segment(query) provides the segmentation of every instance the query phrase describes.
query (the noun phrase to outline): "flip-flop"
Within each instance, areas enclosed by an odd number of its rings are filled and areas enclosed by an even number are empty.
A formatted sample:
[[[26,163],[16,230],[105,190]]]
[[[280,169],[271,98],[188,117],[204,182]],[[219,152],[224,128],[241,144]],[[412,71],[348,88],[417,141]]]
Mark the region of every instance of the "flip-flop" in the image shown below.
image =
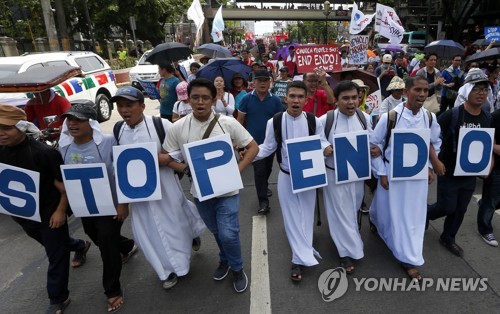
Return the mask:
[[[295,282],[300,282],[302,279],[302,266],[300,265],[294,264],[292,265],[291,274],[291,280]]]
[[[85,241],[85,245],[84,249],[75,252],[74,256],[71,262],[71,266],[74,268],[76,268],[80,267],[85,264],[86,260],[86,255],[92,243],[88,241]]]
[[[341,257],[340,260],[341,267],[344,268],[347,274],[353,274],[355,270],[354,264],[351,258],[349,257]]]
[[[133,255],[137,252],[139,248],[138,248],[137,244],[134,243],[133,247],[126,255],[122,255],[122,264],[126,264]]]
[[[413,267],[403,267],[408,277],[413,281],[422,282],[423,278],[419,272],[419,271],[417,268]]]
[[[49,305],[48,310],[47,308],[46,314],[63,314],[65,310],[69,305],[71,303],[71,299],[68,297],[64,302],[56,304],[53,304]]]
[[[113,298],[113,302],[112,300],[111,302],[109,298],[107,302],[108,307],[107,309],[107,313],[114,313],[118,311],[123,307],[124,303],[124,289],[122,289],[120,295],[117,296]]]

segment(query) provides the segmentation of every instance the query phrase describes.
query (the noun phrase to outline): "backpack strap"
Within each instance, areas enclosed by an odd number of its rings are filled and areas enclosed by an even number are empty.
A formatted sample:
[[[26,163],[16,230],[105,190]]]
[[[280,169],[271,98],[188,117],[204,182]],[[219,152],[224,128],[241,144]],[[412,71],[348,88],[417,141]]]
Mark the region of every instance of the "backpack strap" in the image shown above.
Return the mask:
[[[451,138],[452,139],[453,147],[453,152],[456,153],[457,151],[457,141],[455,136],[456,132],[456,126],[458,122],[459,110],[460,106],[456,107],[451,108],[451,115],[452,113],[451,120],[449,126],[448,132],[446,137],[447,139]]]
[[[152,116],[153,123],[155,128],[161,144],[164,142],[166,135],[162,120],[164,120],[160,117],[156,116]]]
[[[202,138],[203,139],[205,139],[209,137],[216,123],[217,123],[220,116],[219,112],[214,115],[214,117],[210,122]]]
[[[279,112],[273,116],[273,127],[277,144],[276,156],[278,164],[280,165],[282,161],[281,151],[282,143],[282,130],[281,125],[282,125],[281,121],[282,121],[283,112]]]
[[[308,124],[309,136],[315,135],[316,129],[316,118],[314,114],[307,112],[306,113],[307,122]]]
[[[382,153],[384,162],[388,162],[388,161],[385,155],[385,152],[388,146],[389,141],[391,136],[391,130],[395,128],[398,113],[394,110],[392,110],[388,112],[387,129],[384,145]]]
[[[358,109],[357,107],[356,112],[358,119],[361,123],[364,130],[368,129],[367,128],[367,123],[366,118],[363,113],[363,112],[359,107]]]
[[[333,125],[334,119],[334,110],[330,110],[328,111],[327,112],[326,123],[324,131],[325,131],[325,137],[328,138],[330,132]]]
[[[118,145],[119,143],[119,136],[120,130],[121,130],[124,123],[124,121],[122,120],[117,122],[116,122],[113,128],[113,132],[115,139],[117,143]]]

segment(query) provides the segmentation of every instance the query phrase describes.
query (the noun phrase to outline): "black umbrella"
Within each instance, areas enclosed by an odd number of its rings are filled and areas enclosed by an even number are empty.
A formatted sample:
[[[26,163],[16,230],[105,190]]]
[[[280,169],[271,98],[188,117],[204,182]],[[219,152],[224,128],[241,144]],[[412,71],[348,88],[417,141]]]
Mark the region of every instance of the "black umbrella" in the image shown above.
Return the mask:
[[[146,61],[152,64],[158,64],[161,62],[171,62],[186,59],[193,53],[191,49],[187,46],[183,44],[175,42],[168,42],[170,43],[165,43],[158,45],[154,48],[146,59]]]
[[[492,48],[487,50],[481,51],[467,57],[465,61],[466,61],[466,63],[476,62],[490,60],[495,60],[499,58],[500,58],[500,48]]]
[[[430,43],[424,48],[424,52],[428,54],[431,53],[435,53],[441,58],[450,59],[456,55],[463,55],[466,49],[460,44],[451,40],[438,40]]]
[[[485,40],[486,39],[478,39],[471,44],[474,46],[487,46],[491,43],[490,42]],[[498,41],[497,41],[493,43],[492,47],[498,47],[500,46],[500,42]]]

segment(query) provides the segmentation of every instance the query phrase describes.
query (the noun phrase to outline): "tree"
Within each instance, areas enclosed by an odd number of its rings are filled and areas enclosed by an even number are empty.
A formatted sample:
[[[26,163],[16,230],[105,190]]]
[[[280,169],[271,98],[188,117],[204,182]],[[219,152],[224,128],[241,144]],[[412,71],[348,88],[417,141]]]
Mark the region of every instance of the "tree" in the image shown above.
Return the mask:
[[[478,8],[482,0],[442,0],[443,6],[443,16],[445,21],[445,25],[453,25],[446,30],[446,38],[461,42],[463,31],[468,21],[471,16]]]
[[[16,38],[30,38],[31,36],[29,29],[30,26],[34,37],[46,37],[42,14],[41,5],[39,0],[2,0],[0,3],[0,23],[3,27],[5,36]]]

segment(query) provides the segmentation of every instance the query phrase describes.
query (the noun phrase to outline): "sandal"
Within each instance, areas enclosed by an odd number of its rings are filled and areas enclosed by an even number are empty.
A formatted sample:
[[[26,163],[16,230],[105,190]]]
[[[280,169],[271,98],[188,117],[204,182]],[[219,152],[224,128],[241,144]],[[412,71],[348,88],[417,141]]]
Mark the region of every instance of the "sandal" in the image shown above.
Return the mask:
[[[85,242],[85,246],[82,250],[76,251],[72,260],[71,265],[73,268],[77,268],[80,267],[85,264],[86,260],[86,255],[91,245],[91,242],[87,241],[83,241]]]
[[[51,304],[47,309],[46,313],[49,314],[63,314],[65,310],[69,305],[71,303],[71,299],[68,297],[64,302],[56,304]]]
[[[138,250],[138,246],[134,243],[133,248],[126,254],[121,256],[122,260],[122,264],[126,264],[129,260]]]
[[[413,267],[403,267],[405,271],[409,278],[413,281],[422,282],[423,278],[419,272],[419,271],[417,268]]]
[[[122,307],[124,303],[124,291],[122,290],[120,294],[120,295],[117,296],[112,298],[109,298],[107,302],[108,307],[107,310],[108,313],[114,313],[120,310]]]
[[[371,220],[369,220],[369,222],[370,230],[373,234],[378,236],[378,232],[377,227],[373,224]]]
[[[294,264],[292,264],[291,273],[291,280],[295,282],[300,282],[302,279],[302,265]]]
[[[349,257],[341,257],[340,260],[341,267],[344,268],[347,274],[353,274],[355,270],[354,264],[351,258]]]

